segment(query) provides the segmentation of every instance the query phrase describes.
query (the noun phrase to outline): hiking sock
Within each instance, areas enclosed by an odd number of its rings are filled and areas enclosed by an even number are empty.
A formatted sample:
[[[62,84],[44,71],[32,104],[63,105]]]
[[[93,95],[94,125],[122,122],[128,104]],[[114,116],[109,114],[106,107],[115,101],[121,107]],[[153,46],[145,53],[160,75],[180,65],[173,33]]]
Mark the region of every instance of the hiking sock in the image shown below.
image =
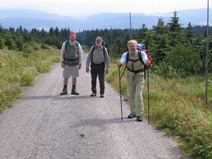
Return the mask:
[[[72,89],[75,89],[76,87],[76,85],[72,85]]]

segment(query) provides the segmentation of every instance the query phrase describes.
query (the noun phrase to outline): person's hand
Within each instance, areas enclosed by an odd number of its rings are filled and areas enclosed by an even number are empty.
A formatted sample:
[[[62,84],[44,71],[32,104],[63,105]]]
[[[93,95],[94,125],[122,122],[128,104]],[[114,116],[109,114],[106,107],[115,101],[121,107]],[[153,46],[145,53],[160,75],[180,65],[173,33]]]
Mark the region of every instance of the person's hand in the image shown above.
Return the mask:
[[[105,70],[105,73],[108,74],[109,72],[109,70]]]
[[[89,73],[89,67],[86,67],[86,72]]]
[[[148,59],[145,64],[146,65],[150,65],[151,63]]]
[[[122,65],[122,64],[119,60],[117,63],[117,66],[121,67]]]
[[[81,68],[81,64],[79,64],[78,67],[79,71]]]
[[[65,66],[64,62],[61,62],[61,67],[64,68]]]

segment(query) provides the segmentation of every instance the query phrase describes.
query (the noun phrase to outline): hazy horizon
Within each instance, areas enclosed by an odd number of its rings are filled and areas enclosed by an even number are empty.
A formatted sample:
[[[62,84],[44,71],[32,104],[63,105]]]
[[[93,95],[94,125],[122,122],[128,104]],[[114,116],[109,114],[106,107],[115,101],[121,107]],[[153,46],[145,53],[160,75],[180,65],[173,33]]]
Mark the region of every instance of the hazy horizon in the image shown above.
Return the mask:
[[[168,13],[177,10],[177,11],[191,9],[202,9],[207,8],[207,0],[201,1],[203,0],[162,0],[158,1],[152,0],[135,0],[131,1],[115,0],[103,0],[99,1],[93,0],[86,1],[88,0],[59,0],[61,1],[55,0],[17,0],[0,0],[0,9],[31,9],[44,11],[48,13],[56,13],[56,14],[69,16],[78,17],[105,12],[112,13],[130,13],[128,12],[137,13],[153,14],[160,13]],[[212,7],[211,3],[209,7]]]

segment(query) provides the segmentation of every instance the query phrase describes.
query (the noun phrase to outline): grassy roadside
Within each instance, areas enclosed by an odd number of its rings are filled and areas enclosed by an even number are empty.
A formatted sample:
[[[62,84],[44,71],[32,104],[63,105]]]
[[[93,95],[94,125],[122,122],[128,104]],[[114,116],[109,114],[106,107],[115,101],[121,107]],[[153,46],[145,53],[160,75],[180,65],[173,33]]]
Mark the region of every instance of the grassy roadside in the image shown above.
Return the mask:
[[[205,107],[205,77],[199,76],[191,76],[186,78],[170,79],[165,79],[154,74],[152,74],[150,69],[150,119],[151,123],[155,125],[158,129],[162,129],[169,134],[173,135],[178,137],[180,145],[181,145],[188,155],[200,159],[212,159],[212,86],[212,77],[209,78],[209,87],[208,91],[209,95],[209,104]],[[119,92],[119,72],[116,63],[118,59],[111,59],[111,64],[110,73],[106,76],[106,80]],[[126,76],[124,75],[122,79],[122,91],[125,99],[127,99]],[[144,103],[145,107],[145,115],[147,118],[147,85],[145,84],[143,92]],[[123,68],[121,68],[122,73]]]
[[[50,46],[43,44],[42,45],[35,43],[30,43],[25,45],[24,51],[14,51],[5,49],[1,50],[0,51],[0,107],[0,111],[4,110],[5,108],[10,107],[13,101],[19,97],[23,89],[22,88],[26,86],[30,86],[34,84],[35,76],[36,76],[41,73],[49,72],[50,68],[50,66],[54,63],[59,61],[59,53],[58,49],[56,49]]]

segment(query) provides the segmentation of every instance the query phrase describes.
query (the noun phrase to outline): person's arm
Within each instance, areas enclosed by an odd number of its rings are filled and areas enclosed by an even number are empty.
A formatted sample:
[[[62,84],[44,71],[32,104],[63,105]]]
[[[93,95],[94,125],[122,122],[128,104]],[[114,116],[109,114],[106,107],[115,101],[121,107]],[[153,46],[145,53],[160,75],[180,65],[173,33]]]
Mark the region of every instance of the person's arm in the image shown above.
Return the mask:
[[[123,54],[121,58],[117,63],[118,66],[122,66],[123,65],[127,62],[127,52]]]
[[[144,52],[142,52],[142,59],[145,65],[146,61],[147,63],[148,58],[146,53]]]
[[[110,72],[109,71],[110,63],[108,52],[106,48],[104,48],[105,50],[105,57],[106,69],[106,73]]]
[[[64,68],[64,60],[63,56],[64,58],[65,48],[65,43],[64,41],[61,48],[60,59],[61,63],[61,67]]]
[[[87,57],[86,66],[86,72],[89,73],[89,67],[91,60],[91,52],[93,48],[94,47],[91,47],[89,53]]]
[[[82,48],[80,44],[78,44],[79,54],[79,62],[78,69],[81,69],[82,61],[82,57],[83,59],[82,54]]]
[[[144,52],[142,52],[142,59],[145,65],[150,65],[151,63],[148,59],[147,54]]]
[[[79,54],[79,64],[82,64],[83,59],[82,52],[83,52],[82,48],[80,44],[78,44]]]

